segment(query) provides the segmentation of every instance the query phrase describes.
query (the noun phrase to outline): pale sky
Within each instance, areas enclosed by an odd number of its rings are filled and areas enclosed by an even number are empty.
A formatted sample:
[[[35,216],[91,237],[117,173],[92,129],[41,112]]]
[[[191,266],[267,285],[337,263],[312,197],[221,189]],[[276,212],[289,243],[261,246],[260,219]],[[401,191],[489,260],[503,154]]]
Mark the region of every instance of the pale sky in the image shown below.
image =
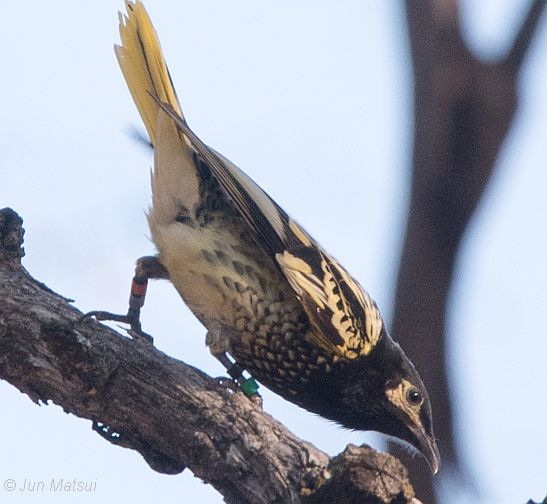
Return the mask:
[[[203,140],[237,163],[352,272],[374,297],[389,321],[409,181],[412,89],[402,2],[379,0],[199,0],[150,0],[146,4],[159,35],[186,117]],[[11,206],[25,219],[25,268],[56,291],[74,299],[78,309],[124,311],[135,259],[153,253],[144,213],[150,202],[149,171],[152,156],[128,134],[133,125],[143,129],[116,62],[112,47],[118,41],[116,12],[124,7],[121,0],[58,0],[54,2],[4,2],[0,47],[3,75],[0,87],[0,152],[0,207]],[[478,498],[453,491],[442,499],[446,503],[513,504],[542,499],[547,492],[547,365],[547,333],[544,320],[547,278],[547,144],[544,137],[547,120],[547,18],[536,39],[521,82],[521,109],[499,161],[499,168],[474,221],[460,257],[449,323],[452,385],[463,453],[480,487]],[[38,407],[9,384],[0,381],[0,502],[78,503],[121,499],[135,503],[223,502],[220,494],[191,475],[167,476],[154,473],[136,452],[114,447],[92,432],[90,422],[66,414],[56,405]],[[144,330],[154,335],[156,347],[217,377],[224,371],[204,346],[205,331],[166,281],[150,286],[143,317]],[[527,3],[521,0],[463,1],[466,35],[474,50],[486,58],[504,51]],[[300,436],[334,455],[350,443],[370,443],[382,448],[380,436],[345,431],[278,398],[261,387],[265,409]],[[4,480],[49,482],[52,477],[97,482],[95,494],[33,494],[3,490]]]

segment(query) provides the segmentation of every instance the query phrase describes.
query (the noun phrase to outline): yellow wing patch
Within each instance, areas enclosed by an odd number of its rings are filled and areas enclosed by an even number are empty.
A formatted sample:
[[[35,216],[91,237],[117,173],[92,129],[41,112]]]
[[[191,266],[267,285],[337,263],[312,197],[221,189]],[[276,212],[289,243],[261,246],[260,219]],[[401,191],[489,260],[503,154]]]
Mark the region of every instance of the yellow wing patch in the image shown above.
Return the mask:
[[[312,246],[312,240],[307,234],[296,222],[289,218],[288,223],[289,228],[294,234],[297,239],[301,241],[303,245],[308,246]]]
[[[315,276],[311,267],[306,261],[285,251],[283,254],[277,254],[276,258],[292,288],[298,295],[301,299],[305,295],[312,299],[319,310],[324,310],[328,303],[328,298],[321,280]]]
[[[302,304],[314,329],[309,336],[312,342],[347,359],[353,360],[370,353],[380,338],[383,322],[376,304],[355,280],[343,269],[339,263],[322,251],[314,247],[302,247],[295,251],[285,251],[275,256],[283,272]]]

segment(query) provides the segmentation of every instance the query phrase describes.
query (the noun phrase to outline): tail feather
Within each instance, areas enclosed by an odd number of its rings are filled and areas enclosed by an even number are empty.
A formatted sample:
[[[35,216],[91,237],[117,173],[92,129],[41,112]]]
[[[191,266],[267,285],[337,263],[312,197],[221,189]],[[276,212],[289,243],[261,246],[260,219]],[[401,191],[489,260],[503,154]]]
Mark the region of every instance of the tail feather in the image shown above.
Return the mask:
[[[120,28],[121,46],[115,46],[115,52],[121,69],[154,148],[154,170],[152,176],[152,206],[149,213],[149,223],[154,241],[160,249],[160,240],[161,228],[172,224],[183,209],[191,210],[196,204],[199,197],[199,180],[189,147],[188,140],[178,132],[175,124],[158,105],[158,101],[169,104],[184,121],[180,105],[167,68],[158,38],[149,16],[142,3],[138,1],[126,1],[127,15],[120,14]]]
[[[153,144],[156,145],[157,135],[158,107],[157,103],[150,95],[154,95],[162,102],[169,103],[178,114],[183,117],[180,105],[165,62],[160,43],[149,16],[141,1],[134,2],[126,1],[127,15],[119,14],[121,46],[115,46],[115,53],[133,98],[145,124],[148,133]]]

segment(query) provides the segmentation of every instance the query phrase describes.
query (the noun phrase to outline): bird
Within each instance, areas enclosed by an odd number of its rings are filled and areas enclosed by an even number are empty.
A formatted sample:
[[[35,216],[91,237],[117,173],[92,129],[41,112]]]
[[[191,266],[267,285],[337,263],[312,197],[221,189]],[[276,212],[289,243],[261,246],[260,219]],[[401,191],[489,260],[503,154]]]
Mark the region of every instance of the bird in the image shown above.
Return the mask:
[[[190,128],[184,116],[164,58],[158,37],[143,2],[125,1],[126,14],[119,13],[120,45],[115,46],[116,57],[154,149],[154,164],[151,176],[152,203],[147,216],[152,239],[158,254],[138,259],[135,269],[127,314],[119,315],[103,311],[89,312],[99,320],[114,320],[129,323],[134,335],[150,338],[141,328],[140,315],[149,279],[167,279],[172,283],[185,303],[206,328],[206,343],[211,353],[225,366],[228,373],[251,396],[256,393],[255,380],[290,402],[332,421],[347,429],[363,431],[374,430],[402,441],[424,456],[434,474],[440,469],[440,458],[433,431],[432,414],[428,394],[418,373],[399,345],[390,335],[376,303],[354,278],[264,191],[245,173],[220,153],[205,144]]]

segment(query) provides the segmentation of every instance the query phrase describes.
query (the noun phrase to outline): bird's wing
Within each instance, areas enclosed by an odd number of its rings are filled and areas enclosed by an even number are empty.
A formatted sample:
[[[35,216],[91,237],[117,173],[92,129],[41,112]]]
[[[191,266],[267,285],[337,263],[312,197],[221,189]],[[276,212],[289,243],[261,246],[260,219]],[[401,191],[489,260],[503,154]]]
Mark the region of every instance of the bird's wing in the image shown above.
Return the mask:
[[[312,338],[316,338],[316,343],[348,359],[353,359],[369,354],[378,341],[381,333],[383,322],[375,302],[335,259],[319,248],[312,246],[302,246],[276,254],[276,258],[284,274],[298,297],[315,329]]]
[[[203,143],[193,132],[173,107],[158,100],[159,105],[172,119],[180,131],[209,166],[215,176],[249,226],[253,229],[266,252],[275,260],[299,299],[314,329],[310,335],[311,342],[346,359],[355,359],[369,353],[378,341],[382,330],[383,322],[375,302],[335,259],[330,256],[253,181],[232,163]]]

